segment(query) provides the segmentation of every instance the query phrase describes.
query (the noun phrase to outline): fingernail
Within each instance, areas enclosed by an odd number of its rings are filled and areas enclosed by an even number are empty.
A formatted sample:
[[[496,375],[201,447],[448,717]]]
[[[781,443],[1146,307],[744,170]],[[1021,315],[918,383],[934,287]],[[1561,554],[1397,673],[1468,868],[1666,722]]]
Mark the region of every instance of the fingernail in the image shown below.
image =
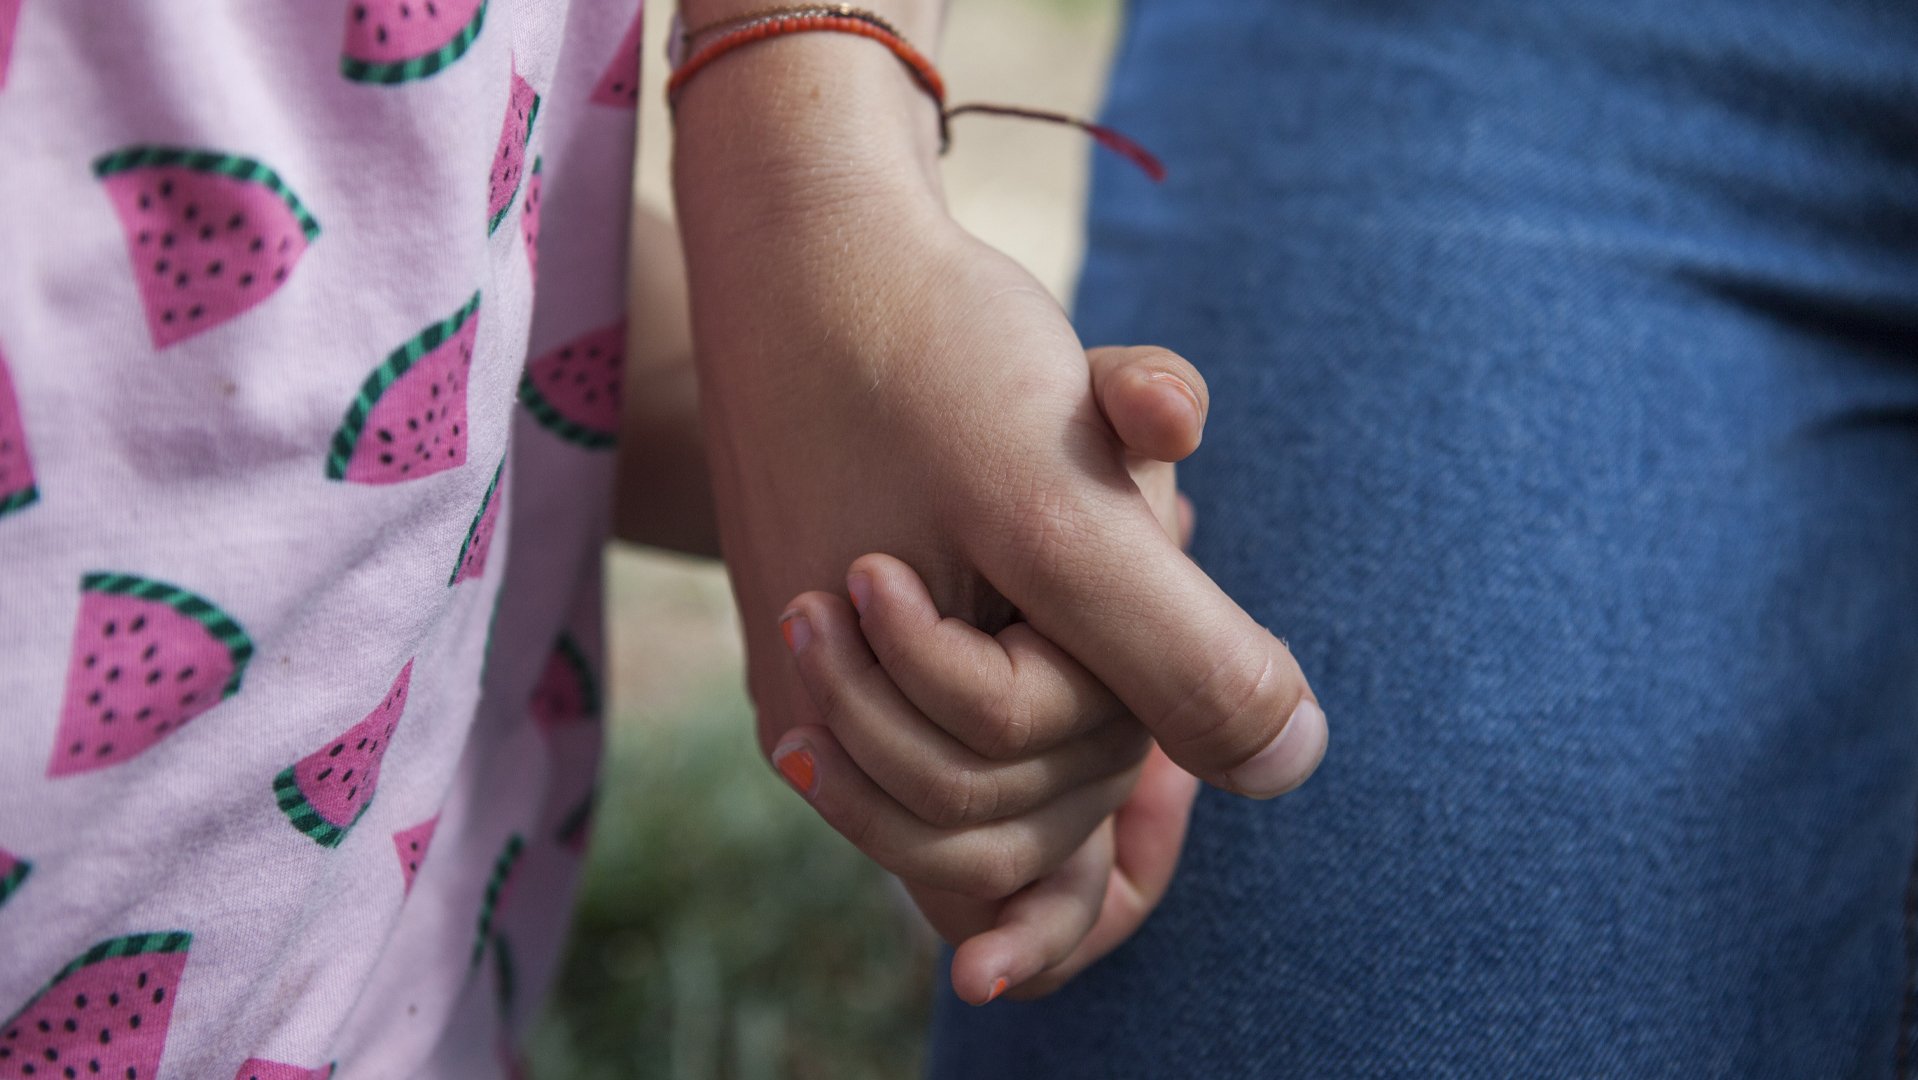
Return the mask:
[[[871,599],[872,585],[870,576],[862,572],[854,572],[847,577],[847,586],[851,601],[856,612],[863,614]]]
[[[772,757],[776,768],[792,787],[808,800],[816,793],[816,768],[814,756],[802,742],[777,747]]]
[[[1196,424],[1200,422],[1201,408],[1196,394],[1186,381],[1169,372],[1154,372],[1147,375],[1148,380],[1173,386],[1180,394],[1190,410],[1192,423]]]
[[[782,618],[781,627],[782,633],[789,648],[794,655],[798,655],[808,644],[812,636],[812,630],[809,619],[805,616],[796,612],[790,612]]]
[[[1232,788],[1242,794],[1256,798],[1270,798],[1286,793],[1303,783],[1317,767],[1325,752],[1328,737],[1325,717],[1318,705],[1309,699],[1302,699],[1279,734],[1258,754],[1229,773],[1226,779]]]
[[[1008,988],[1008,980],[1004,976],[995,980],[991,986],[989,993],[981,1005],[988,1004],[1001,995]]]

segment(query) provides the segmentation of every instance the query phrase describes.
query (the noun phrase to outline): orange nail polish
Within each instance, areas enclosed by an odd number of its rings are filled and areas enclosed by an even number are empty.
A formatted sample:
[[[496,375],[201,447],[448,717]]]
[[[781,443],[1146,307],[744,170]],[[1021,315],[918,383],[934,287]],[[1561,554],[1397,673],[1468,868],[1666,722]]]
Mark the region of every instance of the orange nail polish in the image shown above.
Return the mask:
[[[774,762],[776,768],[794,789],[807,798],[811,798],[815,791],[816,777],[815,760],[811,752],[802,745],[783,748],[775,753]]]
[[[852,573],[847,580],[848,593],[854,610],[862,615],[870,601],[872,584],[870,576],[864,573]]]
[[[994,1000],[1004,992],[1008,986],[1008,981],[1005,977],[1001,977],[995,980],[986,999],[981,1004],[987,1004]]]
[[[790,651],[797,655],[811,639],[812,631],[809,619],[801,614],[791,613],[781,621],[782,634]]]

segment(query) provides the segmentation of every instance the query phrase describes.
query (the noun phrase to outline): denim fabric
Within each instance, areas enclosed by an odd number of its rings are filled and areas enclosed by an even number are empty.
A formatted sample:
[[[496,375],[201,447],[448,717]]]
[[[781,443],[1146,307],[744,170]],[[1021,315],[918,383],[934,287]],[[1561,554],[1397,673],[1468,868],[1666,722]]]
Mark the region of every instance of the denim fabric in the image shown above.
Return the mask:
[[[930,1074],[945,1077],[1892,1077],[1909,1069],[1913,859],[1918,830],[1918,5],[1906,0],[1456,0],[1141,0],[1117,62],[1107,119],[1166,156],[1172,178],[1157,189],[1113,161],[1099,163],[1079,315],[1088,342],[1164,342],[1196,360],[1214,387],[1208,442],[1181,478],[1198,507],[1197,559],[1257,617],[1291,642],[1326,707],[1333,733],[1324,768],[1303,790],[1270,804],[1203,795],[1179,877],[1157,915],[1130,944],[1046,1002],[974,1009],[942,997]]]

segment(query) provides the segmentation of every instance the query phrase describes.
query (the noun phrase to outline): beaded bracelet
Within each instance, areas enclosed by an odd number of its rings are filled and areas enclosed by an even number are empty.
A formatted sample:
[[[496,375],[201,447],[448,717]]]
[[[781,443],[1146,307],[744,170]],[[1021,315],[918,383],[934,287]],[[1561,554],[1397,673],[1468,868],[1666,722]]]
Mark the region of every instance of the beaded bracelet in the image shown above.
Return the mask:
[[[740,48],[777,37],[810,32],[831,32],[867,38],[888,48],[938,108],[942,154],[950,147],[950,119],[967,113],[1003,116],[1063,124],[1084,130],[1099,143],[1135,164],[1155,182],[1164,180],[1165,170],[1158,158],[1136,142],[1112,128],[1065,114],[1028,108],[975,102],[948,108],[944,82],[935,66],[878,14],[846,4],[815,4],[758,10],[688,30],[683,28],[676,14],[668,43],[668,57],[673,69],[666,88],[669,105],[675,106],[686,85],[710,64]],[[699,38],[719,35],[697,49],[691,48]]]

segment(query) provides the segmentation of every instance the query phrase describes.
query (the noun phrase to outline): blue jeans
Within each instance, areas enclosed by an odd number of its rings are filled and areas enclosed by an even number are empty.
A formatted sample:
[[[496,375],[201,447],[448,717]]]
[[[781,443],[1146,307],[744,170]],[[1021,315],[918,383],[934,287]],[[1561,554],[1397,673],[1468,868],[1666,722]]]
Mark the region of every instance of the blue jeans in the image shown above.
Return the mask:
[[[1135,940],[1049,1000],[975,1009],[944,996],[934,1025],[933,1077],[1893,1077],[1913,1061],[1913,846],[1918,837],[1918,5],[1908,0],[1399,0],[1138,0],[1117,63],[1107,118],[1165,156],[1172,178],[1158,189],[1109,159],[1099,163],[1079,315],[1088,342],[1163,342],[1197,361],[1214,388],[1208,442],[1181,477],[1198,508],[1197,558],[1249,611],[1291,642],[1331,717],[1329,757],[1306,788],[1269,804],[1203,795],[1177,883]]]

